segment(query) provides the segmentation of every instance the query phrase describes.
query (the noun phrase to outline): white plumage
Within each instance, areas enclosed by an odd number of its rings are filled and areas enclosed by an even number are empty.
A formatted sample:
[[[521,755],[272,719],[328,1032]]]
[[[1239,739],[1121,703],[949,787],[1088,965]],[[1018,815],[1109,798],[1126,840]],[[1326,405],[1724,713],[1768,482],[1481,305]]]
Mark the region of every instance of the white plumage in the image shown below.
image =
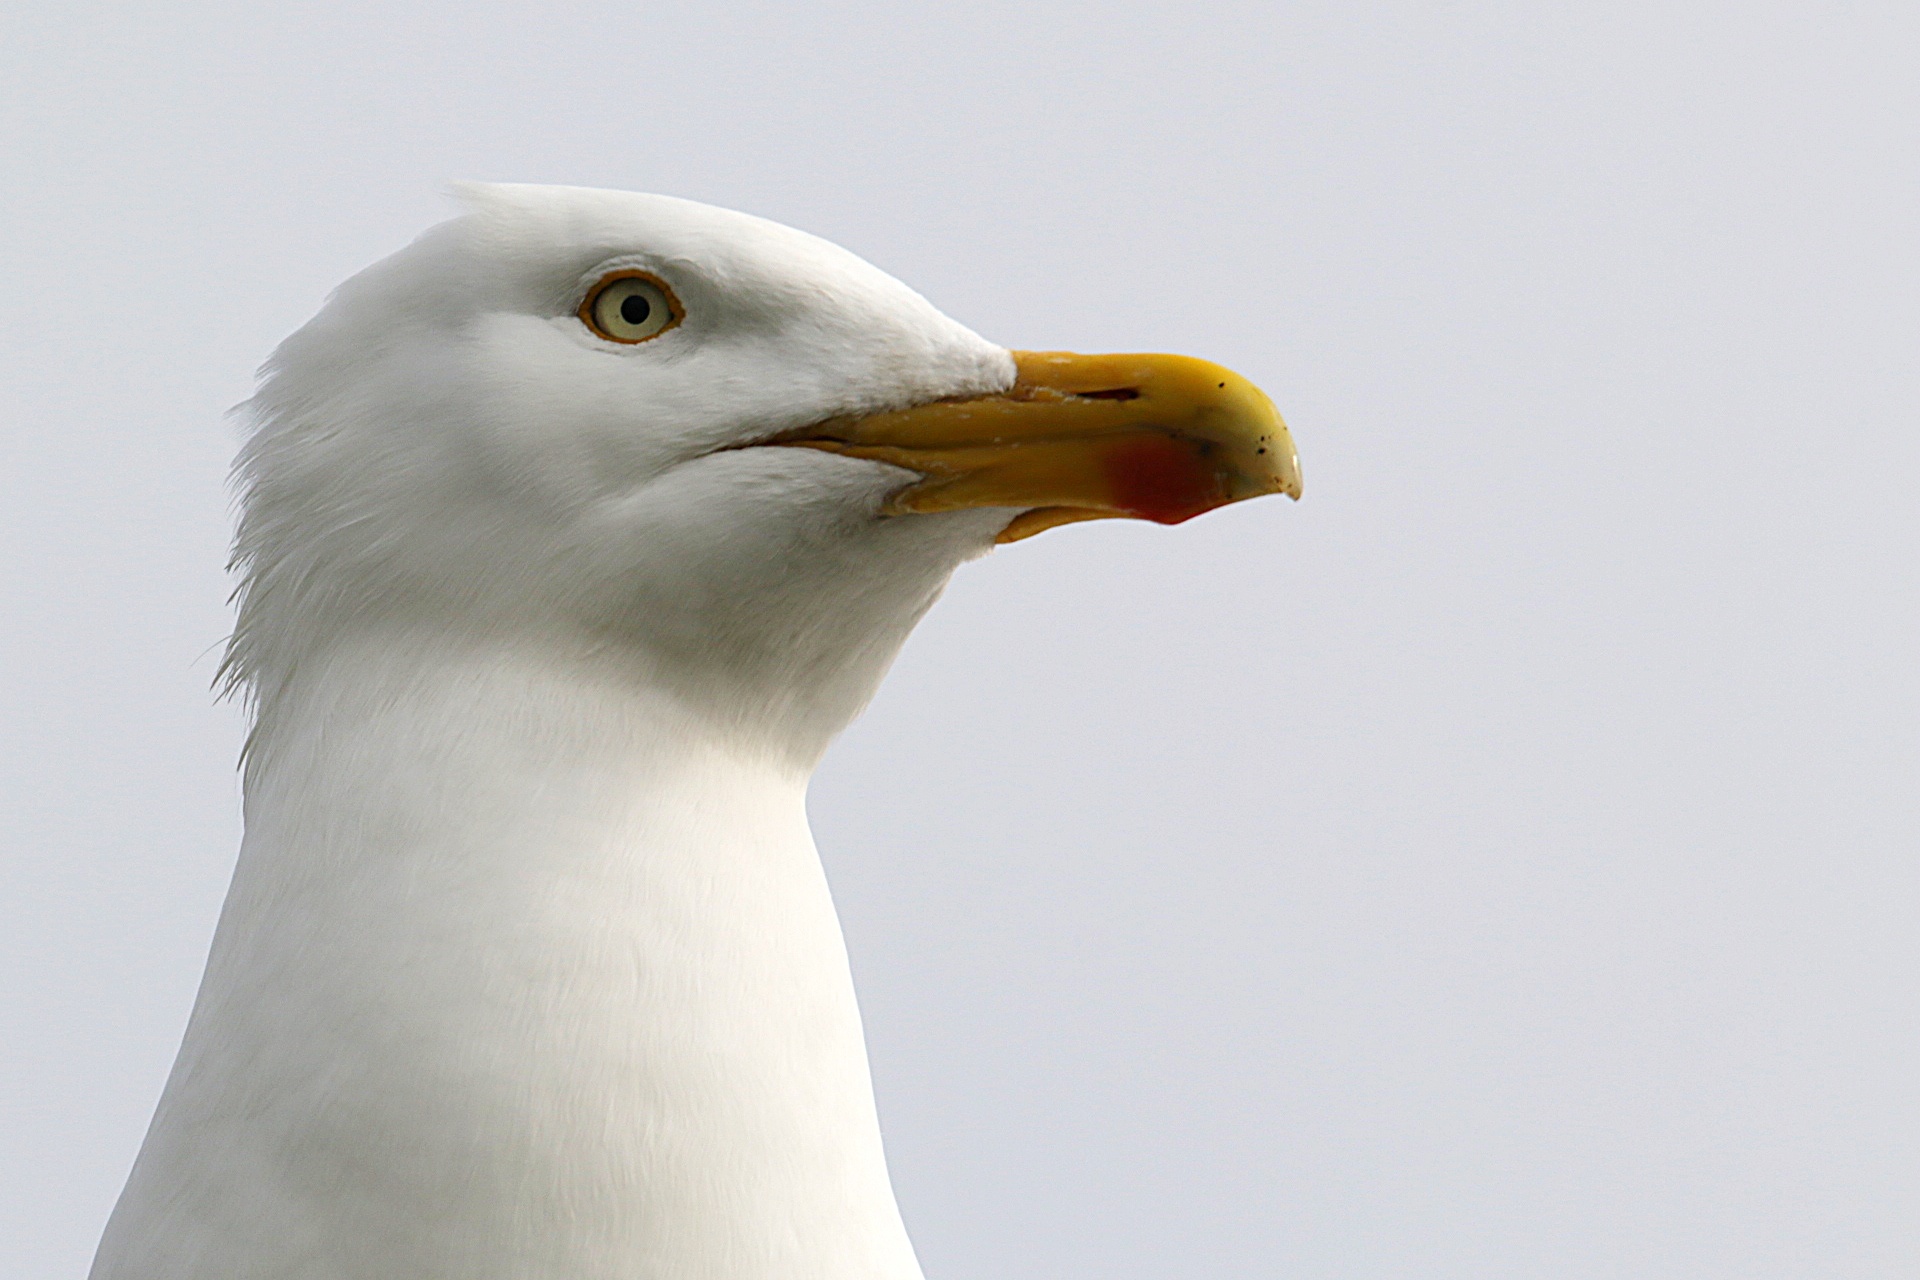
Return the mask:
[[[1034,499],[898,513],[901,492],[931,474],[794,432],[928,405],[1021,399],[1022,364],[851,254],[784,227],[678,200],[571,189],[472,186],[466,214],[353,279],[275,354],[250,408],[255,430],[241,460],[240,610],[226,670],[257,707],[245,764],[246,841],[183,1048],[93,1269],[94,1280],[906,1280],[920,1275],[887,1179],[841,935],[803,813],[805,781],[827,743],[866,702],[904,638],[958,564],[983,552]],[[623,272],[663,282],[685,321],[650,343],[613,342],[582,320],[594,283]]]

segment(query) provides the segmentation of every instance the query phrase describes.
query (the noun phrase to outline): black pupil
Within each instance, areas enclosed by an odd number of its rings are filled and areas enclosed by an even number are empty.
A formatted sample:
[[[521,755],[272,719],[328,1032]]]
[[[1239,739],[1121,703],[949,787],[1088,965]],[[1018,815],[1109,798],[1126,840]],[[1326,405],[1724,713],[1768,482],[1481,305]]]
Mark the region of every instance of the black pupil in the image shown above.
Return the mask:
[[[642,295],[634,294],[623,299],[620,304],[620,315],[625,322],[631,325],[638,326],[646,321],[652,309],[650,301]]]

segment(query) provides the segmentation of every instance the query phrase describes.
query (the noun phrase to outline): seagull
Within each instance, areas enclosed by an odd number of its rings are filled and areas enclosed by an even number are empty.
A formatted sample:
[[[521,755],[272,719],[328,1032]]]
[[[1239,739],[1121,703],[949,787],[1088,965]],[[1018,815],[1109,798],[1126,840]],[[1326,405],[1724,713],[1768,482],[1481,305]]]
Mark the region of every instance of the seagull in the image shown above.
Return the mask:
[[[460,215],[347,281],[263,368],[237,470],[237,618],[222,672],[253,712],[243,763],[245,837],[183,1045],[91,1270],[92,1280],[920,1280],[888,1177],[844,941],[803,809],[809,775],[960,563],[1059,525],[1108,517],[1176,523],[1230,502],[1301,489],[1294,444],[1269,398],[1240,375],[1191,357],[1007,351],[850,252],[773,222],[680,199],[578,188],[467,184]]]

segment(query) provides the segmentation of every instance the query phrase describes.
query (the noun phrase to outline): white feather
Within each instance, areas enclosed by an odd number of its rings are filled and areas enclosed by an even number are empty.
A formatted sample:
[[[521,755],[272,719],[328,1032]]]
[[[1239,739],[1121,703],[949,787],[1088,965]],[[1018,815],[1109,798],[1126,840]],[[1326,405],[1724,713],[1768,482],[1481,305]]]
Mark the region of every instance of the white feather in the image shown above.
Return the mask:
[[[802,807],[807,776],[828,741],[865,703],[908,632],[960,562],[988,550],[1007,510],[881,520],[878,507],[907,473],[812,450],[740,447],[828,416],[1005,389],[1012,359],[879,271],[827,243],[754,218],[665,198],[560,188],[467,187],[468,213],[351,280],[269,363],[240,465],[240,613],[226,671],[257,708],[246,771],[246,839],[186,1041],[93,1269],[94,1280],[905,1280],[920,1275],[888,1185],[847,959]],[[658,340],[622,349],[592,338],[573,314],[591,281],[621,265],[664,277],[686,305],[687,321]]]

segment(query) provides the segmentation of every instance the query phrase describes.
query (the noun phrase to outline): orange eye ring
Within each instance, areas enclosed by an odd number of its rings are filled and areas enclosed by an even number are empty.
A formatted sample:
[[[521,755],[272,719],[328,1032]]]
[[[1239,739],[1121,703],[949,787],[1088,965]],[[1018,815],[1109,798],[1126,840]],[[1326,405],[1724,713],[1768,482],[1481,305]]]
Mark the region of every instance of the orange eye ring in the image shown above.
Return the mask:
[[[652,340],[677,326],[685,319],[685,309],[666,282],[648,271],[624,270],[607,273],[588,291],[576,314],[597,337],[627,346]]]

